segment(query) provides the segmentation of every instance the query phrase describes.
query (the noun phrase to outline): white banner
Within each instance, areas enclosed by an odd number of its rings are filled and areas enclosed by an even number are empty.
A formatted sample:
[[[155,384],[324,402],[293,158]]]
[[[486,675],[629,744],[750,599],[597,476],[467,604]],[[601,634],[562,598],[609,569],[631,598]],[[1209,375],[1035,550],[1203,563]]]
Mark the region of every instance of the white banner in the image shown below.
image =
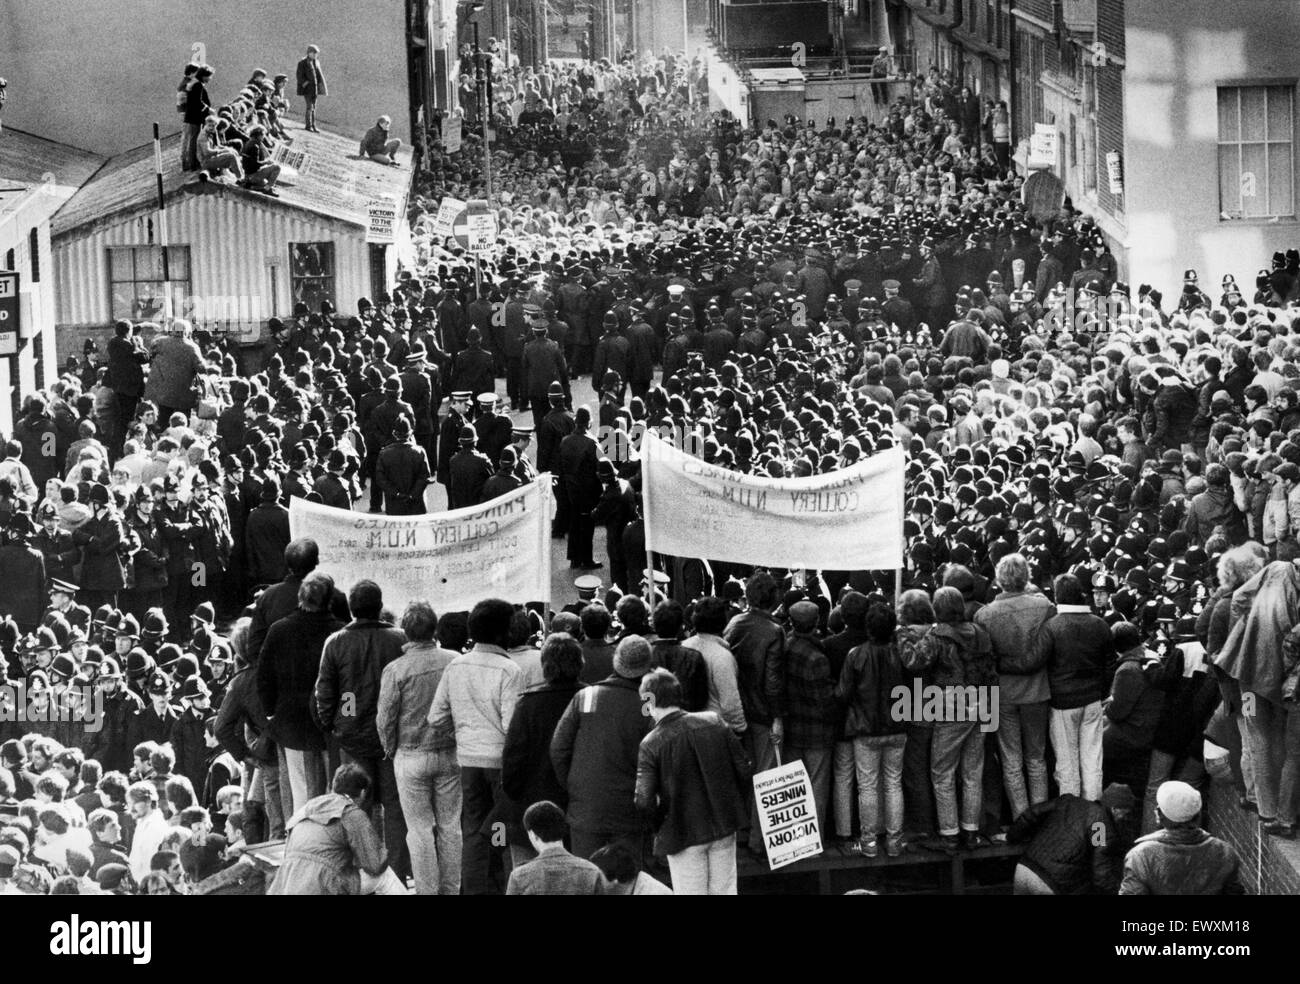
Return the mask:
[[[845,470],[803,478],[777,479],[747,475],[708,464],[677,449],[648,431],[641,445],[646,549],[679,557],[693,557],[764,566],[834,570],[882,570],[902,567],[902,534],[905,468],[903,450],[896,447],[880,452]]]
[[[756,774],[753,778],[754,791],[769,867],[774,870],[803,858],[820,854],[823,849],[818,816],[809,778],[804,763],[797,760],[790,764]]]
[[[383,516],[338,509],[296,498],[290,502],[290,525],[292,538],[309,537],[319,544],[319,570],[331,575],[342,592],[360,579],[371,579],[382,587],[385,605],[398,616],[409,600],[427,600],[437,612],[470,610],[479,601],[494,596],[516,603],[550,600],[551,582],[550,544],[551,476],[543,474],[538,480],[482,505],[422,516]]]

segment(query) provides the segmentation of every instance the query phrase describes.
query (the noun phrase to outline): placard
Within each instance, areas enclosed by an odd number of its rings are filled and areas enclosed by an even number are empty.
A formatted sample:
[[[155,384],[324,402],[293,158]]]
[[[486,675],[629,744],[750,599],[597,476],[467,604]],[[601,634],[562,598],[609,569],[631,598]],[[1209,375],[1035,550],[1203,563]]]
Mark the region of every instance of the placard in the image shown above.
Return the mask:
[[[773,870],[821,853],[823,849],[819,819],[809,777],[802,761],[795,762],[756,774],[753,778],[754,793],[769,866]]]

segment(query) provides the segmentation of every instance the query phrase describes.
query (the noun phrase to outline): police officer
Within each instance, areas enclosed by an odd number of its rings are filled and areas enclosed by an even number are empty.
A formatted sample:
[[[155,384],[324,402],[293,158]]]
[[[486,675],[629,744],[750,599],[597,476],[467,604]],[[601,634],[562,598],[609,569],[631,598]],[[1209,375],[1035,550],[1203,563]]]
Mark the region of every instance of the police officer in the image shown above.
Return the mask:
[[[553,383],[559,383],[567,401],[570,397],[568,365],[563,352],[558,343],[548,337],[546,324],[539,309],[529,306],[532,337],[524,347],[522,357],[522,384],[533,414],[534,427],[540,427],[541,422],[549,411],[548,394]]]
[[[467,424],[462,427],[458,439],[459,451],[450,459],[448,474],[448,507],[453,510],[478,504],[484,485],[494,472],[490,459],[475,447],[478,437],[475,427]]]
[[[404,416],[398,418],[393,427],[393,440],[381,452],[377,463],[375,481],[383,493],[387,515],[419,515],[425,513],[424,492],[431,479],[427,457],[424,450],[412,442],[412,423]]]

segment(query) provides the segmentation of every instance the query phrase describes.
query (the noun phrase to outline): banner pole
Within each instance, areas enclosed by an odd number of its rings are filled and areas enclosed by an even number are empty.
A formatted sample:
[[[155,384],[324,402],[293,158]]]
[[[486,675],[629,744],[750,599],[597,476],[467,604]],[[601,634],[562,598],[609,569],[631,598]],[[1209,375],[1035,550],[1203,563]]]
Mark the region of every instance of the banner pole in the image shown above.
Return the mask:
[[[653,611],[654,605],[654,566],[653,551],[647,548],[646,555],[646,567],[645,571],[646,581],[646,598],[647,604]]]

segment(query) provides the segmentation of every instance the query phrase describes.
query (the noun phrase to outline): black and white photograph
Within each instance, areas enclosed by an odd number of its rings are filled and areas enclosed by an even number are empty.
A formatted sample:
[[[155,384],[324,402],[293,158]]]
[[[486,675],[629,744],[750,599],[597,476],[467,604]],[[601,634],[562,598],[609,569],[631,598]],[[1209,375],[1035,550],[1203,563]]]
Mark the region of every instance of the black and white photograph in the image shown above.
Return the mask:
[[[877,895],[866,918],[916,925],[915,896],[977,939],[1077,920],[1096,960],[1196,959],[1222,970],[1267,951],[1259,904],[1206,896],[1300,895],[1300,212],[1296,207],[1300,3],[1274,0],[0,0],[0,896],[747,895],[768,897],[780,922],[798,912],[783,896]],[[34,952],[175,966],[148,951],[199,920],[213,931],[246,918],[175,903],[56,900],[28,906]],[[1200,896],[1204,908],[1164,902],[1001,903],[988,896]],[[357,902],[355,932],[396,919],[418,940],[420,919]],[[275,919],[309,903],[272,901]]]

